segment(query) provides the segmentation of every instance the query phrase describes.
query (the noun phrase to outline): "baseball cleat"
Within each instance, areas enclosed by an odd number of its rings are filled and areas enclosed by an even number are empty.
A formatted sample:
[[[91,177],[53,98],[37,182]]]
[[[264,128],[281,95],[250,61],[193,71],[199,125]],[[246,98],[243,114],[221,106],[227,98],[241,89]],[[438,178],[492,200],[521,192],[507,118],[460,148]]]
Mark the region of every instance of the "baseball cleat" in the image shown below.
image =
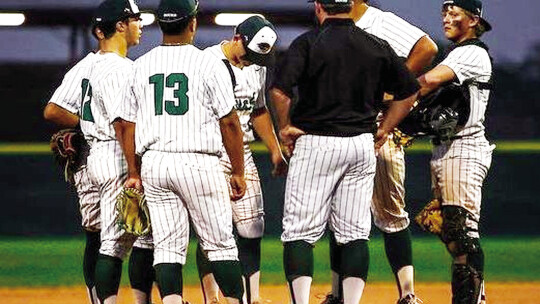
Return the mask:
[[[422,301],[413,294],[408,294],[408,295],[398,301],[397,304],[419,304],[423,303]]]
[[[324,301],[319,304],[342,304],[343,302],[344,301],[340,301],[340,299],[332,294],[328,294],[324,300]]]

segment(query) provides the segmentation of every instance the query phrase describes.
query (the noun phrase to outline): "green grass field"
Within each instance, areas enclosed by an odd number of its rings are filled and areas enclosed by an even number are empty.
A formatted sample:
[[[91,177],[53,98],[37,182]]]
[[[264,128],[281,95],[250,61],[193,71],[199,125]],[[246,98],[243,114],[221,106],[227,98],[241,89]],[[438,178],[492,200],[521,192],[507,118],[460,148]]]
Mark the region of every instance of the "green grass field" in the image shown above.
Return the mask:
[[[66,286],[83,284],[81,265],[84,242],[83,238],[0,238],[0,286]],[[540,281],[540,237],[515,237],[495,238],[491,237],[483,239],[483,245],[486,255],[486,279],[490,281],[508,282],[513,281]],[[450,259],[442,244],[434,237],[414,238],[413,248],[416,268],[417,280],[424,282],[445,282],[449,280],[449,271]],[[262,246],[262,282],[268,284],[284,284],[284,277],[282,263],[282,246],[277,238],[265,239]],[[394,279],[386,260],[383,247],[382,239],[377,238],[370,240],[370,264],[369,281],[390,281]],[[315,283],[330,283],[328,242],[323,238],[315,248]],[[194,242],[192,242],[188,254],[188,261],[184,269],[184,282],[189,285],[199,284],[194,259]],[[123,285],[127,283],[126,262],[124,265]]]

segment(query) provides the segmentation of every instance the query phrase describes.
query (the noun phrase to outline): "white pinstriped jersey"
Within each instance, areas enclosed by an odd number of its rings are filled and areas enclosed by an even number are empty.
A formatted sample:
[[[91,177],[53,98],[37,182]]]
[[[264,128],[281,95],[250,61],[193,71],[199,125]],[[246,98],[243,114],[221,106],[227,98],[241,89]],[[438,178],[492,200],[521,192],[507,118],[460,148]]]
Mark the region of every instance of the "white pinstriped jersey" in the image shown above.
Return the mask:
[[[55,91],[49,102],[57,105],[76,115],[80,115],[80,111],[82,103],[82,88],[81,88],[83,79],[88,78],[95,58],[95,53],[90,53],[82,59],[66,73],[60,86]]]
[[[87,84],[82,83],[84,94],[83,109],[81,117],[81,129],[91,145],[94,140],[103,141],[116,140],[115,132],[113,127],[112,122],[115,117],[111,115],[123,96],[123,90],[125,86],[127,75],[130,75],[133,63],[130,59],[121,57],[115,53],[97,53],[95,57]]]
[[[218,120],[230,113],[234,106],[234,98],[231,77],[224,63],[213,56],[191,45],[182,45],[178,46],[158,46],[135,61],[134,71],[126,89],[124,99],[115,116],[136,123],[136,145],[137,153],[142,155],[147,149],[164,152],[189,152],[215,154],[219,156],[222,145],[222,139]]]
[[[253,110],[265,107],[266,68],[260,66],[254,65],[247,66],[242,69],[231,65],[233,71],[236,79],[236,85],[234,91],[236,102],[235,108],[238,114],[244,136],[244,143],[252,142],[255,139],[250,121]],[[204,52],[207,52],[222,60],[226,58],[222,50],[222,43],[215,45],[204,50]]]
[[[472,79],[479,82],[488,82],[492,74],[492,65],[487,51],[481,47],[474,45],[468,45],[455,48],[448,55],[440,64],[448,67],[453,70],[458,80],[461,84],[468,79]],[[484,126],[485,114],[489,97],[490,90],[479,89],[477,85],[469,85],[471,111],[469,118],[463,129],[456,134],[458,136],[463,136],[475,134],[479,136],[484,134],[485,127]]]
[[[356,24],[360,28],[373,35],[388,42],[396,54],[401,57],[407,58],[417,41],[427,34],[391,12],[386,12],[374,7],[369,7],[364,14]]]

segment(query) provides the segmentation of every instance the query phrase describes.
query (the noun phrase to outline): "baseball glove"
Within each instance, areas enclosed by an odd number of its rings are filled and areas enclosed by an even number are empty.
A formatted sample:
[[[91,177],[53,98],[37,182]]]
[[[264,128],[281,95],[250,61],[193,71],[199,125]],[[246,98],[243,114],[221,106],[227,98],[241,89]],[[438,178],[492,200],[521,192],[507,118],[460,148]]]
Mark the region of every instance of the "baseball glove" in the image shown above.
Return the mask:
[[[55,157],[56,161],[62,168],[64,172],[64,177],[67,182],[74,183],[73,174],[78,170],[81,165],[86,144],[84,137],[81,131],[76,129],[63,129],[54,134],[51,138],[50,143],[50,147]]]
[[[393,137],[392,138],[394,142],[397,146],[400,146],[406,148],[412,145],[414,141],[414,137],[410,136],[407,135],[399,130],[400,129],[395,128],[392,133],[393,133]]]
[[[420,227],[424,230],[434,234],[440,236],[442,228],[442,224],[443,220],[441,211],[441,207],[440,203],[438,199],[434,199],[428,203],[419,213],[415,218],[415,220]]]
[[[122,192],[117,196],[116,209],[118,213],[116,221],[119,226],[127,232],[136,236],[140,236],[147,235],[151,230],[150,217],[144,194],[140,191],[134,188],[123,188]]]

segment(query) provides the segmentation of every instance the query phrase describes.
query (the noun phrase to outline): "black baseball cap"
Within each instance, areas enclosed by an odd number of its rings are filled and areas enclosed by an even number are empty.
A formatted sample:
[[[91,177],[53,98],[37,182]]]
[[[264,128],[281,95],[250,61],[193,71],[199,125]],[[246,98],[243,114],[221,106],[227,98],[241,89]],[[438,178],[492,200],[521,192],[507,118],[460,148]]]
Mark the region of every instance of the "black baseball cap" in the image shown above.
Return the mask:
[[[443,5],[443,7],[449,5],[457,6],[465,10],[466,10],[480,18],[480,22],[484,25],[486,31],[491,31],[492,27],[486,19],[484,19],[482,15],[483,13],[482,3],[481,0],[444,0]]]
[[[161,0],[158,7],[157,12],[157,18],[160,22],[164,22],[168,23],[177,22],[189,17],[196,15],[198,11],[199,7],[199,0]]]
[[[315,2],[317,2],[323,4],[338,4],[348,5],[352,4],[353,0],[308,0],[308,3]]]
[[[116,22],[131,17],[140,17],[140,12],[138,7],[133,0],[104,0],[98,7],[95,11],[94,16],[92,20],[93,24],[107,23],[112,22]]]
[[[277,40],[277,33],[273,24],[263,17],[259,15],[255,15],[248,18],[238,25],[235,29],[235,33],[241,36],[244,48],[246,52],[244,59],[252,63],[262,66],[272,65],[274,61],[274,51],[273,53],[274,46]]]

